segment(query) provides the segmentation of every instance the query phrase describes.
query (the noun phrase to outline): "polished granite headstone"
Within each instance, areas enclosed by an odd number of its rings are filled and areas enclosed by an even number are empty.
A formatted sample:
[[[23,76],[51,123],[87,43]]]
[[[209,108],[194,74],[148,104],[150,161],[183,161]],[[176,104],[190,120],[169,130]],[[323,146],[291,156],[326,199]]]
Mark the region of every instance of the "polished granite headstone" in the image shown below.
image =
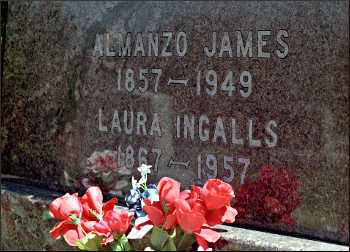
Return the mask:
[[[349,62],[348,1],[295,1],[165,2],[35,2],[29,7],[9,2],[9,14],[4,81],[9,97],[5,102],[2,163],[2,173],[56,189],[77,190],[97,183],[105,191],[122,197],[130,187],[130,176],[138,176],[137,167],[143,163],[152,165],[151,182],[155,183],[165,175],[180,181],[185,189],[192,184],[203,185],[207,179],[219,178],[231,184],[235,190],[239,210],[238,224],[291,232],[333,241],[349,242]]]

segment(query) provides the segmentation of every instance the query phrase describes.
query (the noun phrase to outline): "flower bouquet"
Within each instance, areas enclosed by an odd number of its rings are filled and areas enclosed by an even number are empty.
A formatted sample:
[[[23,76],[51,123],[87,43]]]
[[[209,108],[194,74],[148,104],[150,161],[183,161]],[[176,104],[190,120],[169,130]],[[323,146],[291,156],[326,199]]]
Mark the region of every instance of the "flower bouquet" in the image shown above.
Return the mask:
[[[132,176],[132,188],[125,198],[128,210],[115,206],[118,199],[114,198],[103,204],[103,196],[99,187],[93,186],[88,189],[82,197],[78,197],[77,193],[71,195],[67,193],[63,196],[54,200],[50,205],[49,213],[51,217],[61,219],[50,232],[52,238],[57,239],[63,236],[66,242],[71,246],[77,246],[83,250],[106,250],[119,251],[142,250],[208,250],[221,238],[220,233],[210,228],[215,225],[225,223],[233,223],[237,214],[236,210],[230,206],[230,201],[234,197],[234,193],[230,185],[218,179],[209,179],[202,188],[192,185],[192,190],[180,191],[180,182],[168,177],[163,177],[157,185],[147,185],[147,175],[150,171],[150,166],[143,165],[137,169],[141,172],[141,177],[138,181]]]

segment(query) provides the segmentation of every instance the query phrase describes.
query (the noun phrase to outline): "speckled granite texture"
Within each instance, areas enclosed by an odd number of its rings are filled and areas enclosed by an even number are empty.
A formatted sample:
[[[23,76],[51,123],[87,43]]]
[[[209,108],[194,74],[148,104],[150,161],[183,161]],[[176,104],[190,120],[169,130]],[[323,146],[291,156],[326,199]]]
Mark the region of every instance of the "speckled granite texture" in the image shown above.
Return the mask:
[[[29,8],[19,8],[17,3],[9,2],[8,41],[19,41],[8,45],[6,50],[19,53],[4,62],[4,86],[19,85],[20,94],[4,105],[9,106],[2,134],[2,173],[24,178],[27,183],[44,185],[53,189],[76,191],[86,183],[85,171],[88,159],[94,151],[117,150],[134,175],[139,162],[146,162],[154,166],[151,181],[156,182],[161,176],[169,176],[181,181],[184,188],[193,183],[202,184],[209,178],[220,178],[231,183],[236,190],[242,180],[257,180],[263,165],[268,164],[294,175],[300,183],[297,191],[303,199],[290,214],[297,222],[293,225],[280,222],[268,223],[253,219],[241,220],[241,224],[300,234],[338,242],[349,242],[349,60],[349,1],[285,1],[163,2],[124,2],[60,2],[53,4],[36,2]],[[118,57],[118,34],[125,36],[130,33],[130,57]],[[148,41],[149,32],[154,36],[159,35],[159,49],[157,58]],[[128,187],[121,183],[115,188],[121,197]],[[213,35],[217,37],[217,48],[211,57]],[[251,51],[243,51],[251,34]],[[17,83],[30,83],[30,89]],[[183,48],[186,35],[187,51]],[[240,35],[245,43],[240,47]],[[167,36],[172,36],[167,47]],[[21,30],[22,23],[29,27]]]

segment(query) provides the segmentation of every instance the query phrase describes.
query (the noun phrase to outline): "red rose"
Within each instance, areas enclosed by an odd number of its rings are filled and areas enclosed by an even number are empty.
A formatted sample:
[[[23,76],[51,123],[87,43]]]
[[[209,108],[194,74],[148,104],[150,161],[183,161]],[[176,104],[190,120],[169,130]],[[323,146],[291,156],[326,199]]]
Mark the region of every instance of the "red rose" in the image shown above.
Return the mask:
[[[234,193],[232,187],[228,184],[218,179],[209,179],[205,184],[203,188],[200,193],[201,193],[201,198],[204,202],[206,206],[209,210],[219,209],[225,206],[229,206],[230,204],[230,200],[234,197]]]
[[[161,204],[163,208],[165,203],[166,203],[168,208],[170,209],[174,207],[174,202],[178,197],[179,199],[180,190],[180,186],[181,184],[177,181],[171,178],[167,177],[163,177],[159,182],[157,186],[158,187],[159,195],[159,199],[161,203]]]
[[[178,225],[177,220],[176,213],[176,209],[172,209],[174,210],[170,210],[167,215],[165,220],[165,224],[164,229],[166,230],[170,229],[175,226]]]
[[[122,211],[115,210],[111,211],[107,211],[103,218],[103,219],[113,231],[116,231],[119,235],[126,232],[128,229],[130,225],[131,219],[133,218],[134,214],[135,213],[130,213],[124,209],[120,210]]]
[[[151,202],[149,199],[147,199],[143,201],[145,205],[142,209],[146,212],[148,216],[152,223],[158,227],[162,227],[162,226],[164,222],[164,213],[159,201],[156,201],[152,203]]]
[[[107,237],[101,243],[102,245],[106,245],[109,243],[114,241],[114,237],[113,234],[115,230],[119,235],[126,232],[129,228],[131,221],[133,217],[134,213],[130,213],[124,209],[120,211],[116,210],[112,210],[108,211],[104,214],[103,218],[100,222],[96,222],[91,229],[93,233],[101,237],[103,236]]]
[[[90,211],[90,209],[94,211],[98,214],[101,214],[101,210],[102,208],[102,213],[106,212],[110,210],[113,210],[114,206],[117,202],[117,201],[116,197],[107,202],[103,205],[103,197],[102,192],[99,187],[95,186],[91,186],[93,187],[88,188],[83,196],[84,197],[79,198],[82,206],[83,208],[83,213],[84,217],[92,218],[96,218],[95,217]]]
[[[209,211],[207,211],[205,217],[208,225],[211,226],[224,223],[224,222],[229,223],[233,223],[235,220],[235,218],[238,213],[236,209],[231,207],[232,206],[225,206],[221,208]]]
[[[61,219],[63,220],[56,224],[54,228],[50,232],[50,234],[53,239],[59,239],[62,234],[66,242],[71,246],[78,246],[74,241],[82,238],[85,236],[81,226],[73,224],[73,220],[69,217],[74,214],[78,218],[79,218],[83,210],[82,206],[78,198],[78,193],[71,195],[67,192],[65,195],[56,199],[50,204],[49,213],[51,217]],[[80,221],[82,223],[87,220],[82,218]]]
[[[194,199],[200,199],[200,197],[202,189],[200,187],[192,185],[192,191],[190,195],[191,198]]]
[[[169,211],[166,216],[161,206],[159,201],[154,201],[153,203],[148,199],[147,199],[143,201],[145,205],[142,209],[147,213],[149,220],[148,222],[143,223],[143,225],[150,224],[156,225],[156,226],[160,228],[163,226],[165,220],[164,230],[165,229],[166,230],[170,229],[178,224],[177,222],[176,213],[176,209],[174,208],[170,210]],[[181,196],[185,196],[186,192]]]
[[[176,200],[176,215],[177,221],[182,228],[185,232],[189,232],[199,231],[203,224],[206,224],[206,220],[204,216],[205,210],[204,206],[200,206],[202,204],[193,202],[192,206],[191,204],[190,206],[189,201],[183,199],[180,199]]]
[[[90,187],[82,198],[78,198],[78,193],[71,195],[67,193],[63,196],[54,200],[50,205],[49,213],[54,218],[62,219],[50,232],[51,237],[54,239],[59,239],[62,234],[67,243],[71,246],[77,246],[74,240],[79,240],[86,236],[84,234],[92,231],[99,235],[103,236],[104,234],[95,230],[95,225],[99,222],[88,217],[95,217],[89,210],[89,209],[93,210],[102,217],[104,212],[112,211],[117,200],[115,197],[103,205],[102,204],[103,198],[101,190],[97,187]]]
[[[103,221],[103,217],[102,216],[102,220],[90,220],[83,223],[82,222],[82,227],[88,232],[86,233],[92,232],[101,237],[102,236],[104,236],[104,230],[103,232],[99,232],[99,230],[95,229],[95,224],[99,223],[99,221]],[[110,211],[113,211],[114,207],[114,206],[117,202],[117,200],[118,199],[114,198],[110,200],[103,205],[102,208],[103,213],[106,213]],[[109,229],[106,231],[107,232]]]
[[[49,209],[49,213],[51,217],[61,219],[63,220],[69,218],[72,214],[76,214],[78,218],[82,212],[83,209],[81,204],[78,198],[78,193],[73,194],[71,195],[67,192],[65,195],[54,200],[50,205]]]
[[[220,233],[217,232],[211,229],[206,227],[202,227],[198,232],[194,232],[198,245],[202,247],[205,250],[209,249],[208,248],[208,244],[207,242],[215,243],[221,236]]]
[[[105,203],[102,207],[102,210],[105,214],[105,212],[110,211],[114,209],[114,206],[117,202],[117,198],[112,198],[112,199]]]
[[[83,215],[92,218],[95,216],[88,210],[90,209],[96,212],[96,213],[100,213],[100,212],[102,208],[103,197],[102,192],[99,187],[95,186],[92,186],[87,189],[84,195],[80,199],[83,209]]]
[[[84,232],[80,226],[71,223],[69,219],[67,219],[57,223],[54,228],[50,231],[50,234],[53,239],[58,239],[61,237],[61,233],[67,243],[71,246],[77,246],[75,240],[79,240],[85,237],[85,236]],[[80,220],[82,225],[83,224],[87,221],[87,220],[83,218]]]

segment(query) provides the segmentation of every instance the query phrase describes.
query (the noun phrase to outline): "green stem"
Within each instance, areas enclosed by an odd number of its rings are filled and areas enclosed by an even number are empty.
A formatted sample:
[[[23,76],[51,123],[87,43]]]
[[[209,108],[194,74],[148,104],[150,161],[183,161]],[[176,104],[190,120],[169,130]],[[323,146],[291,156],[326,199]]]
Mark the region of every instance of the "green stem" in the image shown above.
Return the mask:
[[[177,249],[181,250],[180,249],[185,238],[189,233],[185,232],[184,233],[181,239],[177,248]]]
[[[147,173],[145,176],[145,184],[144,182],[143,187],[144,191],[148,190],[147,189]]]
[[[83,228],[82,228],[81,224],[77,225],[79,226],[85,235],[86,237],[87,234]]]

